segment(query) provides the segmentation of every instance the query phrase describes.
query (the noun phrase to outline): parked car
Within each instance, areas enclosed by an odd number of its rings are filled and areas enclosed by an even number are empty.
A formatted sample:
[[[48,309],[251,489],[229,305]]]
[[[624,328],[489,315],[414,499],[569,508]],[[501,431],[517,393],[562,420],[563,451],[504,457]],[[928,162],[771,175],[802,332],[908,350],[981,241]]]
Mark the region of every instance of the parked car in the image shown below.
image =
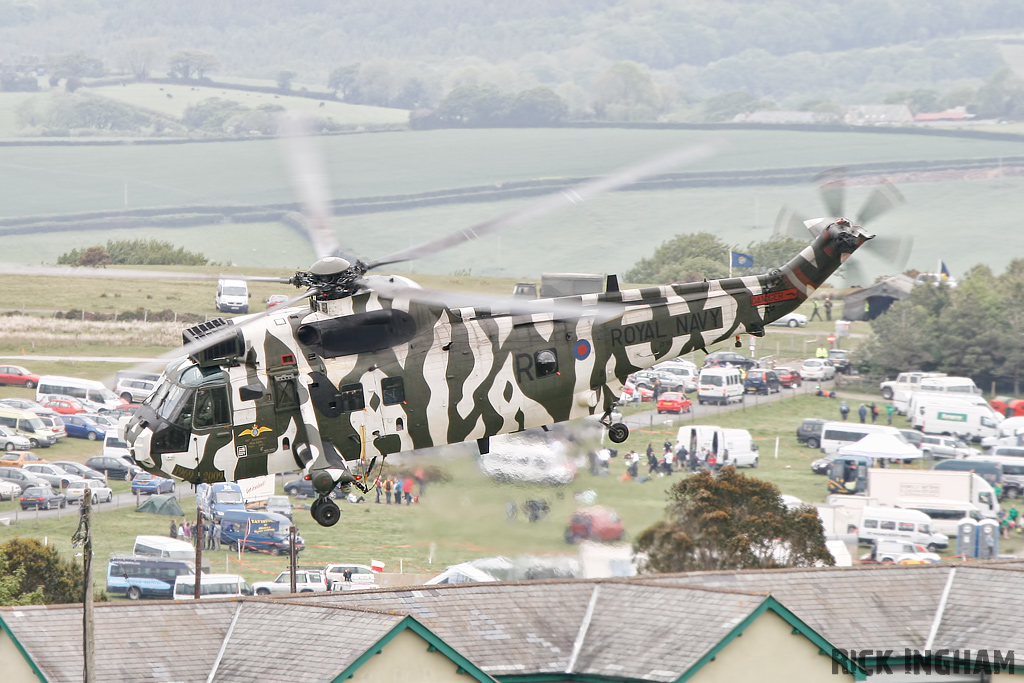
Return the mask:
[[[99,425],[90,418],[79,415],[68,415],[64,417],[65,429],[70,437],[87,439],[91,441],[102,441],[105,437],[108,428]]]
[[[297,569],[296,574],[296,592],[300,593],[319,592],[327,592],[329,587],[323,570],[315,570]],[[290,571],[282,571],[274,581],[255,582],[252,586],[256,595],[263,595],[291,593]]]
[[[32,508],[48,510],[57,507],[62,508],[66,507],[66,499],[63,493],[56,492],[48,484],[37,486],[31,486],[25,489],[20,497],[20,503],[22,511]]]
[[[0,426],[0,445],[5,451],[24,450],[31,448],[31,444],[28,438],[16,434],[11,430],[4,426]]]
[[[292,519],[292,507],[291,502],[288,496],[273,495],[267,499],[266,508],[267,512],[279,514]]]
[[[980,452],[973,449],[963,441],[950,437],[931,435],[922,435],[921,442],[918,446],[925,456],[935,459],[965,458],[971,455],[980,455]]]
[[[101,481],[105,481],[106,477],[103,473],[93,469],[83,464],[70,461],[54,461],[53,464],[70,473],[75,474],[87,480]]]
[[[153,494],[168,493],[173,493],[175,489],[175,485],[173,480],[162,477],[144,471],[138,473],[133,476],[131,484],[131,491],[133,494],[138,493]]]
[[[64,420],[59,414],[48,415],[39,414],[38,419],[43,423],[44,429],[44,433],[48,430],[58,441],[66,437],[67,433]]]
[[[785,326],[792,328],[807,326],[808,319],[806,315],[794,311],[785,315],[778,319],[768,324],[770,325]]]
[[[348,563],[328,563],[325,568],[328,584],[331,590],[343,590],[347,584],[363,587],[372,587],[376,585],[376,574],[371,567],[362,564]],[[346,582],[345,575],[347,570],[349,577]]]
[[[87,411],[85,407],[81,402],[69,397],[55,396],[49,396],[40,401],[41,406],[62,415],[73,415]]]
[[[677,392],[668,392],[660,394],[657,403],[657,410],[659,414],[667,412],[671,412],[679,414],[691,411],[692,402],[682,394]]]
[[[68,503],[80,503],[84,498],[87,491],[91,494],[91,500],[92,504],[97,504],[101,502],[111,502],[113,495],[112,490],[103,484],[93,480],[83,480],[68,486],[65,492],[65,496]]]
[[[910,564],[941,563],[940,555],[930,551],[923,545],[913,543],[903,540],[876,539],[871,552],[861,557],[861,561],[870,561],[884,563]]]
[[[845,349],[831,349],[828,353],[828,358],[834,365],[837,373],[848,374],[852,373],[852,366],[849,357],[849,351]]]
[[[788,388],[795,388],[801,386],[802,382],[802,379],[798,371],[787,367],[775,367],[774,371],[783,387]]]
[[[39,376],[31,372],[22,366],[12,365],[2,365],[0,368],[0,385],[14,385],[23,386],[30,389],[36,387],[39,382]]]
[[[50,461],[40,458],[30,451],[8,451],[0,456],[0,466],[15,467],[19,468],[29,463],[47,463]]]
[[[49,486],[48,482],[38,477],[31,473],[18,468],[0,466],[0,481],[7,481],[15,484],[19,486],[19,491],[23,491],[28,488],[34,486]]]
[[[684,392],[686,387],[687,379],[674,373],[648,368],[650,369],[640,371],[631,376],[632,383],[636,386],[653,390],[657,381],[661,391],[669,391]]]
[[[118,423],[118,418],[111,413],[100,414],[98,413],[87,413],[80,416],[87,417],[101,427],[106,428],[107,431],[116,430]]]
[[[780,392],[782,387],[781,382],[774,370],[752,369],[747,372],[744,382],[744,391],[748,393],[762,393],[766,395]]]
[[[647,386],[642,387],[636,386],[629,382],[624,385],[621,396],[621,399],[625,401],[635,401],[635,392],[639,392],[641,402],[653,401],[653,390]]]
[[[920,449],[924,436],[921,432],[911,429],[899,429],[899,431],[910,444]]]
[[[74,474],[69,473],[58,466],[48,463],[27,463],[21,468],[45,480],[54,488],[58,490],[62,490],[72,483],[84,482],[85,479]]]
[[[279,305],[286,303],[289,299],[288,295],[280,294],[276,294],[268,297],[265,301],[268,310],[273,307]]]
[[[704,367],[727,364],[736,367],[743,367],[748,369],[758,367],[758,362],[741,354],[730,351],[720,351],[708,354],[705,359]]]
[[[582,540],[605,541],[622,540],[625,535],[624,524],[613,509],[603,506],[592,506],[578,509],[573,513],[565,533],[565,542],[570,543],[576,543]]]
[[[3,406],[32,412],[38,415],[53,415],[58,414],[54,411],[43,407],[35,401],[17,398],[4,398],[0,400],[0,406]]]
[[[117,382],[113,392],[128,403],[140,403],[148,398],[156,391],[156,383],[153,381],[129,377],[124,377]]]
[[[13,482],[0,479],[0,501],[7,500],[12,500],[16,497],[20,496],[22,492],[21,486]]]
[[[130,481],[136,473],[144,472],[142,469],[129,460],[127,456],[119,456],[105,455],[103,456],[94,456],[86,461],[86,466],[97,471],[104,472],[108,478],[121,480]]]
[[[835,375],[835,368],[828,359],[813,358],[804,360],[799,371],[801,376],[805,380],[814,380],[821,381],[834,379]]]
[[[289,495],[299,498],[311,497],[316,495],[312,482],[300,476],[299,478],[285,482],[283,486],[284,492]],[[333,499],[344,497],[339,485],[330,492],[329,497]]]
[[[823,426],[828,420],[817,418],[805,418],[796,431],[797,439],[799,443],[805,443],[809,448],[818,449],[821,444],[821,437]]]

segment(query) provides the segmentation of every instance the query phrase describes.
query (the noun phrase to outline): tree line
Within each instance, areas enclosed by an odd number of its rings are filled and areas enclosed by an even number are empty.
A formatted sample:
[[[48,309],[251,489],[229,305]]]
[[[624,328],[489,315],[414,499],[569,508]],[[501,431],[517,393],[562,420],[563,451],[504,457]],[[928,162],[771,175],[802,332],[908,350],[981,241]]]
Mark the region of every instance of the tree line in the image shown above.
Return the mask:
[[[696,282],[706,279],[726,278],[730,273],[731,252],[736,252],[752,257],[749,265],[734,268],[733,273],[736,277],[763,272],[780,267],[790,260],[806,246],[807,242],[777,235],[762,241],[753,241],[744,247],[728,245],[717,236],[707,231],[688,234],[680,234],[657,247],[651,256],[642,259],[623,275],[625,281],[638,283],[653,284]]]

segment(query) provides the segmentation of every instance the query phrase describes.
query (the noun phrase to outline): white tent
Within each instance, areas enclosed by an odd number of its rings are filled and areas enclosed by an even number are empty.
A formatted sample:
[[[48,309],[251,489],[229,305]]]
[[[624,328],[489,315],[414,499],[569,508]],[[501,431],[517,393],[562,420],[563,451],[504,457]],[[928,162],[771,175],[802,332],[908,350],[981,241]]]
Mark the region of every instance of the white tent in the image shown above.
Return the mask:
[[[904,460],[922,458],[922,453],[915,447],[890,434],[884,433],[869,433],[858,441],[839,448],[837,453],[841,456],[861,456],[876,459]]]

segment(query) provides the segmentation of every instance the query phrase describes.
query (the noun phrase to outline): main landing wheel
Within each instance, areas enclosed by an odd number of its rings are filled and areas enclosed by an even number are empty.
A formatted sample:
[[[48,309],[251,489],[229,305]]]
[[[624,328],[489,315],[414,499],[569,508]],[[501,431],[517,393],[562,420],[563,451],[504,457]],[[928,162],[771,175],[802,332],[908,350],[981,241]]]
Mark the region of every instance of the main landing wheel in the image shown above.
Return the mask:
[[[615,423],[609,427],[608,434],[611,441],[617,444],[625,442],[629,435],[629,429],[624,423]]]
[[[311,505],[311,514],[315,521],[322,526],[326,527],[330,527],[336,524],[340,519],[340,510],[337,505],[333,500],[326,498],[319,498]]]

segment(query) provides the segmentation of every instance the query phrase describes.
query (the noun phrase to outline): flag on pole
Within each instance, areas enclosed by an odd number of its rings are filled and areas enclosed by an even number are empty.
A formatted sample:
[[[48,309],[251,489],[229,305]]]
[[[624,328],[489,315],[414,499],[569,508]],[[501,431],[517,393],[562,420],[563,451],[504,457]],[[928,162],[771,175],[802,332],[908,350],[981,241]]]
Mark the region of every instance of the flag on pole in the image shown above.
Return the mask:
[[[371,560],[371,570],[378,573],[383,572],[385,565],[384,561]]]
[[[753,259],[752,255],[735,252],[731,252],[731,267],[754,267]]]
[[[950,273],[944,261],[940,260],[939,264],[940,268],[940,276],[942,280],[946,280],[950,277]]]

